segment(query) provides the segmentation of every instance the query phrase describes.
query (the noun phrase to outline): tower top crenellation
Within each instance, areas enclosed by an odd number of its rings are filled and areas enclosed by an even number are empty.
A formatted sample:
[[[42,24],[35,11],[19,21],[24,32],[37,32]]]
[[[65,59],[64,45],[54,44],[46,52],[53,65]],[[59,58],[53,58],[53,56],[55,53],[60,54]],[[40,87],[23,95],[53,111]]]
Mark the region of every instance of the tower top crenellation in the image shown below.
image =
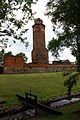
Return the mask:
[[[37,24],[43,24],[43,21],[39,18],[38,18],[34,20],[34,23]]]

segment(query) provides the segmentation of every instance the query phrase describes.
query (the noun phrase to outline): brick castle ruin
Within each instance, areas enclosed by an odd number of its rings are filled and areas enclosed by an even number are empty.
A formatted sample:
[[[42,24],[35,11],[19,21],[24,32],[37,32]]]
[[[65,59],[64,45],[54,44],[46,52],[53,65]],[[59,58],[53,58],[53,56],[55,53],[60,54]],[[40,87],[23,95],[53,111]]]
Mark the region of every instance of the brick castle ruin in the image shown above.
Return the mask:
[[[48,72],[59,71],[63,71],[67,69],[73,69],[73,70],[75,69],[75,65],[73,64],[64,64],[66,65],[59,64],[55,65],[57,64],[49,64],[48,61],[48,51],[46,47],[45,46],[45,25],[44,25],[42,20],[39,18],[35,20],[34,19],[33,32],[33,43],[32,58],[32,63],[28,63],[28,64],[23,62],[23,58],[21,57],[14,56],[10,56],[4,57],[4,62],[3,69],[4,73],[25,73],[40,72]]]
[[[42,20],[38,18],[38,19],[34,21],[35,24],[33,26],[33,44],[32,57],[32,63],[48,64],[48,51],[45,47],[45,25],[44,25]]]

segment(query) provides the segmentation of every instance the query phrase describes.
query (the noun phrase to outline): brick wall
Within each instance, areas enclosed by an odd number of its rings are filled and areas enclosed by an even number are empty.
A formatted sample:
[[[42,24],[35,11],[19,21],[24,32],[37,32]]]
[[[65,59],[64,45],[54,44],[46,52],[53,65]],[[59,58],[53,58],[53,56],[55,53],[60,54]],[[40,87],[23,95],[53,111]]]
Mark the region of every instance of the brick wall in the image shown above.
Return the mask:
[[[3,67],[4,73],[22,73],[23,71],[23,63],[24,65],[23,61],[23,57],[19,56],[20,57],[14,56],[6,56],[8,57],[4,57],[4,63]]]
[[[40,72],[55,72],[59,71],[60,73],[60,71],[71,70],[75,70],[76,66],[75,64],[71,64],[70,66],[70,64],[60,65],[46,64],[35,64],[31,63],[27,64],[28,63],[23,63],[23,58],[21,57],[11,56],[9,56],[7,57],[4,58],[4,63],[3,70],[4,68],[4,73],[33,73],[37,72],[35,73]]]
[[[27,73],[33,73],[37,72],[35,73],[40,72],[59,72],[69,70],[73,70],[73,72],[76,68],[76,65],[75,64],[69,65],[68,64],[64,65],[59,65],[45,64],[24,64],[24,72]]]

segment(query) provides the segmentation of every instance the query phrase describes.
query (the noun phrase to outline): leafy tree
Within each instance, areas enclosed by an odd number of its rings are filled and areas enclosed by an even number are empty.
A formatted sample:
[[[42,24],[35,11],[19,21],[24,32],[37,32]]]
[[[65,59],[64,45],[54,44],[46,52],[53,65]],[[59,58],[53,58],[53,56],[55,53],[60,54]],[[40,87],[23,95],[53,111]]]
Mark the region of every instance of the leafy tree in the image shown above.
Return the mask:
[[[12,52],[11,51],[9,52],[4,54],[4,56],[13,56]]]
[[[26,26],[28,22],[28,20],[30,20],[31,19],[33,15],[31,5],[32,7],[32,3],[33,4],[38,0],[0,0],[0,46],[2,49],[7,47],[8,43],[9,40],[11,42],[12,39],[13,42],[11,43],[14,43],[17,41],[15,40],[20,40],[20,42],[24,43],[27,48],[28,45],[27,38],[25,36],[26,31],[27,33],[28,28]]]
[[[68,90],[68,98],[71,99],[71,92],[74,85],[76,86],[78,78],[79,78],[79,73],[74,73],[76,74],[72,74],[70,75],[68,74],[65,76],[69,75],[68,79],[64,81],[64,86],[66,86]]]
[[[25,53],[21,53],[23,52],[17,54],[14,56],[20,56],[22,56],[24,61],[24,63],[26,63],[28,58],[26,57]],[[13,55],[11,51],[6,53],[5,54],[4,52],[3,57],[6,56],[13,56],[15,55]]]
[[[4,66],[3,65],[3,61],[4,55],[4,50],[3,48],[0,52],[0,67]]]
[[[77,71],[80,72],[80,13],[79,15],[80,11],[80,0],[49,0],[49,2],[47,4],[47,11],[46,15],[50,16],[51,17],[51,21],[53,25],[53,30],[56,34],[57,37],[52,39],[49,43],[48,47],[49,49],[55,57],[58,57],[59,56],[59,52],[63,50],[66,47],[71,49],[72,54],[76,57],[77,63],[78,64]]]
[[[19,53],[15,56],[22,56],[24,61],[24,63],[26,63],[28,58],[27,58],[25,54],[21,52],[22,53]]]
[[[3,60],[4,62],[4,56],[12,56],[12,52],[11,51],[7,53],[6,54],[3,48],[0,52],[0,67],[3,67],[3,62],[4,64]]]
[[[0,57],[3,57],[4,55],[4,50],[3,48],[0,52]]]

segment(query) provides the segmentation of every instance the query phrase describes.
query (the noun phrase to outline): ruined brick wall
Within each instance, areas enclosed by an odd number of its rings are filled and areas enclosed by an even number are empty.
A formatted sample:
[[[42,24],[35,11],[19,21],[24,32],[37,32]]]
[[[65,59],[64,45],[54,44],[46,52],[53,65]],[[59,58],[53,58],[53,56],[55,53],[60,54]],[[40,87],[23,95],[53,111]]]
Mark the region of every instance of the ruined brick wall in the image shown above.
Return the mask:
[[[76,66],[77,65],[58,65],[48,64],[48,51],[45,46],[45,25],[44,25],[42,20],[38,18],[38,19],[35,20],[33,27],[33,43],[32,58],[32,63],[26,64],[23,63],[23,57],[11,56],[5,57],[4,59],[4,63],[3,67],[4,73],[27,73],[42,72],[49,72],[60,71],[71,70],[75,70]]]
[[[72,64],[73,65],[68,64],[64,65],[60,65],[46,64],[35,64],[31,63],[27,64],[28,63],[23,63],[23,58],[21,57],[16,57],[13,56],[9,57],[5,57],[4,59],[4,63],[3,70],[4,68],[4,73],[30,73],[45,72],[59,72],[67,70],[75,70],[76,69],[76,65]]]
[[[38,18],[39,19],[36,19],[34,23],[35,23],[33,26],[33,44],[32,57],[32,63],[45,64],[49,63],[48,62],[48,51],[45,47],[45,25],[44,25],[42,20]]]
[[[24,73],[31,73],[44,72],[60,72],[68,70],[73,70],[73,72],[76,68],[76,65],[75,64],[69,65],[68,64],[64,65],[59,65],[45,64],[24,64]]]
[[[14,56],[6,56],[8,57],[4,57],[4,63],[3,67],[4,73],[19,73],[23,72],[23,63],[24,65],[23,61],[23,57],[19,56],[20,57]]]

